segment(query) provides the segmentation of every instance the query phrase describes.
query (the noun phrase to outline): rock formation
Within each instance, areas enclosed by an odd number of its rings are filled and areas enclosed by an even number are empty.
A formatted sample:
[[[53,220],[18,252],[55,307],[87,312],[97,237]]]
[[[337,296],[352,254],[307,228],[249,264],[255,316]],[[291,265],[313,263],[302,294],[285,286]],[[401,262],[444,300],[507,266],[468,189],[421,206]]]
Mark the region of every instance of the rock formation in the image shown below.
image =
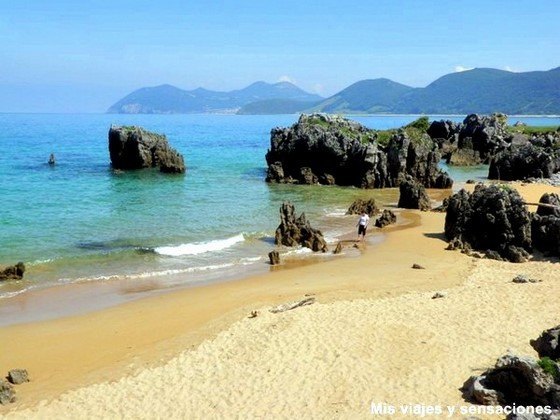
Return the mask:
[[[29,382],[29,376],[27,370],[23,369],[13,369],[8,372],[8,374],[7,378],[10,383],[17,385],[27,382]]]
[[[25,271],[25,266],[23,262],[19,262],[13,266],[9,266],[0,271],[0,281],[7,280],[17,280],[22,279]]]
[[[270,252],[269,252],[268,256],[270,265],[276,265],[280,264],[280,256],[278,251],[274,250]]]
[[[48,164],[51,166],[55,166],[56,164],[56,159],[54,153],[51,153],[48,160]]]
[[[135,126],[131,127],[111,127],[109,131],[109,148],[110,156],[113,168],[126,170],[159,167],[161,172],[170,173],[184,173],[186,169],[183,156],[169,146],[168,142],[165,136],[147,131],[140,127]]]
[[[517,191],[504,186],[493,185],[489,186],[478,184],[472,194],[462,190],[450,197],[446,214],[445,225],[445,236],[451,242],[466,244],[476,250],[497,252],[501,257],[513,262],[520,262],[525,261],[531,249],[531,219],[527,209],[521,197]]]
[[[15,402],[16,400],[15,391],[12,385],[7,381],[3,379],[0,379],[0,405],[4,405]]]
[[[271,131],[271,146],[266,156],[268,167],[266,182],[310,184],[317,183],[329,185],[333,184],[366,188],[396,187],[406,174],[413,176],[424,186],[434,188],[450,188],[453,181],[437,167],[440,157],[436,144],[426,135],[411,139],[404,131],[393,136],[386,147],[377,142],[378,133],[359,124],[341,117],[322,114],[300,115],[298,122],[289,128],[276,128]]]
[[[536,350],[540,358],[547,357],[554,360],[560,360],[560,325],[542,332],[542,334],[536,339],[530,341],[531,346]]]
[[[397,218],[395,214],[391,210],[385,209],[384,209],[380,217],[376,219],[375,224],[376,227],[383,228],[388,225],[396,223]]]
[[[275,244],[281,244],[289,247],[300,245],[316,251],[327,252],[327,245],[320,230],[311,227],[309,222],[306,217],[304,212],[296,219],[294,205],[285,201],[280,208],[280,214],[281,222],[276,231],[275,238]]]
[[[356,214],[360,214],[367,213],[370,217],[374,215],[379,211],[376,204],[375,199],[372,198],[367,200],[362,199],[358,199],[353,202],[345,214],[349,215]]]
[[[399,196],[398,207],[410,209],[419,209],[423,211],[430,210],[431,206],[430,199],[426,192],[425,188],[413,178],[408,175],[405,180],[399,185],[400,194]]]
[[[551,205],[557,207],[538,206],[537,212],[533,216],[531,224],[531,228],[532,240],[534,248],[542,252],[546,255],[553,256],[560,256],[560,197],[555,194],[544,194],[541,198],[539,202],[545,204]]]
[[[556,172],[560,170],[560,155],[551,149],[539,147],[532,144],[527,144],[520,147],[512,147],[499,153],[491,160],[489,170],[488,179],[511,180],[521,180],[532,177],[537,178],[549,178]]]

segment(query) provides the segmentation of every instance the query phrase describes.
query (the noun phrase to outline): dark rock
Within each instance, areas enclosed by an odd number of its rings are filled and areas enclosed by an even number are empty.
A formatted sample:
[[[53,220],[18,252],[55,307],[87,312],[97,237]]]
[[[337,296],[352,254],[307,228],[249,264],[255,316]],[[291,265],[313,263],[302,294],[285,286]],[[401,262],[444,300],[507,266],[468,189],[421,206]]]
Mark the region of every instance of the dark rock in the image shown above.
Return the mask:
[[[458,149],[471,149],[479,154],[481,162],[488,162],[490,158],[499,151],[507,147],[510,139],[510,135],[507,131],[507,117],[503,114],[493,114],[489,116],[482,116],[475,114],[470,114],[464,120],[459,135]]]
[[[56,163],[56,161],[54,153],[51,153],[49,157],[48,163],[50,166],[54,166]]]
[[[380,217],[377,218],[375,222],[375,226],[379,228],[383,228],[388,225],[396,223],[397,218],[395,214],[395,213],[390,210],[386,209],[384,209]]]
[[[457,149],[455,152],[451,153],[447,160],[447,163],[454,166],[472,166],[481,164],[482,160],[478,151],[466,147],[461,149]]]
[[[547,204],[548,206],[538,206],[536,214],[542,216],[551,216],[560,217],[560,195],[553,193],[546,193],[540,198],[539,203]],[[556,208],[548,207],[550,206],[556,206]]]
[[[560,169],[560,157],[551,149],[547,149],[535,146],[531,144],[519,147],[507,149],[497,154],[490,162],[488,179],[509,180],[523,180],[530,177],[541,178],[549,178]]]
[[[518,191],[502,186],[492,185],[488,187],[479,183],[472,194],[462,190],[450,197],[445,223],[445,236],[450,241],[460,240],[464,244],[468,243],[475,250],[486,251],[488,257],[488,250],[497,252],[501,257],[511,261],[519,262],[524,261],[532,250],[531,245],[531,218]]]
[[[345,214],[349,215],[356,214],[361,214],[365,213],[371,216],[375,215],[379,211],[376,204],[375,199],[371,198],[367,200],[362,199],[358,199],[353,202]]]
[[[466,182],[466,184],[476,184],[476,181],[472,179],[468,179]]]
[[[526,276],[526,275],[520,274],[522,275],[517,275],[517,276],[513,278],[512,282],[515,283],[519,284],[530,283],[538,283],[543,281],[541,280],[533,279]]]
[[[358,123],[341,117],[322,114],[300,115],[298,122],[289,128],[276,128],[271,131],[271,145],[266,157],[268,168],[266,182],[338,185],[366,188],[374,188],[397,187],[405,173],[415,177],[421,184],[431,188],[451,188],[452,182],[449,176],[438,168],[440,157],[436,144],[427,136],[411,140],[404,131],[393,136],[386,147],[377,142],[377,132]]]
[[[1,380],[0,383],[0,405],[4,405],[15,402],[15,400],[16,402],[15,391],[13,387],[9,382],[5,380]]]
[[[443,203],[439,206],[433,209],[432,210],[432,211],[437,212],[446,212],[449,202],[449,198],[445,198],[442,202]]]
[[[29,379],[27,370],[23,369],[13,369],[8,372],[8,374],[7,378],[10,383],[17,385],[27,382],[29,382]]]
[[[437,299],[444,298],[446,295],[444,293],[440,292],[436,292],[432,297],[432,299]]]
[[[460,125],[452,121],[448,120],[442,120],[438,121],[433,121],[427,131],[427,134],[433,139],[454,140],[454,135],[460,131]]]
[[[431,208],[430,199],[424,187],[409,176],[399,185],[400,193],[398,207],[410,209],[419,209],[423,211],[427,211]]]
[[[19,262],[13,266],[9,266],[0,271],[0,281],[7,280],[17,280],[22,279],[25,271],[25,266],[23,262]]]
[[[276,231],[275,238],[275,243],[287,246],[294,246],[301,245],[316,251],[326,252],[328,247],[320,230],[312,228],[306,218],[303,212],[298,219],[295,216],[295,209],[292,203],[284,202],[280,209],[280,214],[281,222]]]
[[[554,383],[554,378],[543,370],[535,359],[528,357],[522,357],[508,354],[498,359],[494,368],[488,370],[479,376],[470,378],[464,385],[465,397],[470,401],[481,404],[490,405],[509,405],[513,404],[526,406],[547,405],[553,406],[559,386]]]
[[[342,243],[340,242],[339,241],[334,251],[332,252],[335,254],[340,254],[342,252],[343,246],[342,248]]]
[[[412,266],[413,269],[424,269],[426,268],[416,263],[415,262]]]
[[[533,347],[540,357],[548,357],[553,360],[560,360],[560,325],[542,332],[542,334],[535,340],[530,341],[531,346]]]
[[[486,250],[485,253],[485,258],[488,259],[500,261],[504,261],[504,259],[497,251],[491,250]]]
[[[531,227],[532,239],[534,248],[540,251],[546,255],[555,256],[560,256],[560,207],[553,208],[542,206],[538,206],[537,212],[533,216],[531,223]],[[544,194],[538,202],[555,206],[560,206],[560,198],[555,194]]]
[[[186,169],[185,166],[183,156],[169,146],[168,142],[165,136],[147,131],[140,127],[111,127],[109,131],[109,148],[110,156],[113,168],[126,170],[131,169],[138,169],[154,167],[159,167],[161,172],[170,173],[184,173]]]
[[[280,264],[280,259],[279,252],[274,250],[270,252],[269,251],[268,257],[269,255],[269,259],[270,265],[276,265]]]

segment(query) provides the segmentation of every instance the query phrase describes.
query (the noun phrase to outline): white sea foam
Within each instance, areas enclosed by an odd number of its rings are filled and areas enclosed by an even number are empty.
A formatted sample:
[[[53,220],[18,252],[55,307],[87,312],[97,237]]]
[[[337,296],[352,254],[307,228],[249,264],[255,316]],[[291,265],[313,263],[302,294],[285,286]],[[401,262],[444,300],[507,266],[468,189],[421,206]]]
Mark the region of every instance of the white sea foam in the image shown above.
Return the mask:
[[[243,242],[245,239],[243,234],[240,234],[226,239],[216,240],[205,242],[189,243],[176,246],[157,247],[154,251],[160,255],[173,256],[194,255],[226,249],[240,242]]]

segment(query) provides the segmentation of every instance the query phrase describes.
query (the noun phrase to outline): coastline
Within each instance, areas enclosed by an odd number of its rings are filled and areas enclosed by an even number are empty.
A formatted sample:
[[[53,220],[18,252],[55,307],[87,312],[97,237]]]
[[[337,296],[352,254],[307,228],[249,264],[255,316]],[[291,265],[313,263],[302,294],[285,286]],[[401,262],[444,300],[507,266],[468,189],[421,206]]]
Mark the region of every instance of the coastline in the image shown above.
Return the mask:
[[[268,307],[313,295],[319,303],[285,314],[286,319],[309,331],[321,331],[308,338],[295,335],[308,344],[317,343],[329,338],[340,344],[336,337],[346,326],[341,325],[329,332],[321,320],[331,312],[340,315],[346,313],[354,326],[373,315],[368,307],[379,307],[379,330],[367,330],[375,339],[360,334],[353,338],[366,354],[388,354],[414,342],[419,353],[426,349],[413,337],[415,333],[427,335],[429,344],[435,337],[419,327],[409,326],[403,330],[389,316],[405,316],[399,310],[406,314],[407,322],[428,323],[449,332],[461,327],[472,341],[483,333],[489,342],[506,315],[493,308],[490,315],[476,316],[480,301],[462,301],[455,291],[478,297],[477,293],[484,293],[485,302],[499,301],[499,294],[511,286],[505,279],[510,273],[528,270],[542,276],[543,262],[533,262],[519,265],[472,259],[457,252],[446,251],[442,233],[445,214],[403,211],[401,216],[408,221],[404,226],[386,228],[386,239],[355,258],[341,258],[233,281],[202,286],[149,297],[81,315],[0,328],[0,340],[11,343],[9,352],[0,354],[0,365],[4,368],[24,367],[30,371],[32,382],[18,386],[18,403],[0,408],[0,414],[41,417],[75,397],[76,392],[33,408],[39,401],[52,400],[70,390],[122,379],[121,389],[140,375],[161,375],[166,363],[177,364],[180,359],[198,356],[212,346],[224,343],[224,336],[235,340],[239,331],[247,328],[273,340],[277,337],[269,325],[286,322],[266,312]],[[529,339],[560,320],[550,311],[539,308],[536,303],[548,308],[556,294],[547,292],[560,286],[555,276],[546,279],[544,285],[534,285],[529,300],[511,308],[519,319],[520,311],[531,309],[530,318],[510,341],[512,346],[527,352]],[[398,379],[404,368],[396,365],[385,373],[392,381],[380,396],[390,401],[407,389],[402,398],[419,390],[409,386],[420,379],[407,376],[402,384]],[[510,331],[503,329],[494,343],[483,342],[475,352],[477,362],[489,364],[509,347],[503,343]],[[355,410],[355,399],[371,400],[377,396],[363,388],[371,377],[358,374],[360,386],[346,382],[342,389],[352,395],[348,409]],[[470,314],[469,322],[446,318],[460,315],[438,310],[434,315],[427,306],[433,291],[449,290],[449,299],[441,299],[446,310]],[[526,185],[514,184],[528,201],[538,200],[543,191],[560,192],[560,188],[534,184]],[[437,371],[438,383],[434,396],[445,386],[447,401],[460,402],[460,391],[448,385],[446,373]],[[290,350],[275,342],[281,361],[290,362]],[[473,372],[467,366],[473,359],[461,361],[461,353],[456,364],[465,369],[464,380]],[[417,354],[420,360],[404,359],[400,362],[412,368],[427,357]],[[310,401],[310,406],[321,405],[321,414],[329,407],[318,394],[317,401]],[[286,401],[288,409],[297,409],[302,401]],[[442,357],[443,346],[437,341],[438,354],[429,356],[437,360]],[[256,320],[248,320],[247,315],[254,310],[261,312]],[[431,391],[421,388],[417,398],[427,398]],[[92,398],[94,387],[78,390]],[[203,366],[210,378],[213,359]],[[420,364],[419,370],[429,377],[434,373]],[[411,270],[412,263],[424,265],[427,270]],[[494,327],[484,332],[480,324],[491,322]],[[454,383],[462,370],[454,366]],[[522,299],[518,292],[512,291],[510,299]],[[381,323],[383,319],[397,325],[396,329]],[[345,366],[359,372],[359,365]],[[99,389],[113,386],[108,384],[98,385]],[[256,331],[247,326],[254,321]],[[311,329],[309,315],[314,319]],[[13,413],[26,408],[33,410]],[[483,284],[490,280],[489,289]]]

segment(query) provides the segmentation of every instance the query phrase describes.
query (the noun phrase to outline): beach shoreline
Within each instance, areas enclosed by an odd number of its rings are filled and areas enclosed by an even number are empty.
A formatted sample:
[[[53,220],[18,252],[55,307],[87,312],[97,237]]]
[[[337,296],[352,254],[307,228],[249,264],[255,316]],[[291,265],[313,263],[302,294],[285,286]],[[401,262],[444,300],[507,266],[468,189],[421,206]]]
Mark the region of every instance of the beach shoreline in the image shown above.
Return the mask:
[[[438,290],[459,290],[477,270],[496,269],[503,278],[504,271],[542,270],[541,262],[518,264],[478,261],[457,252],[445,251],[446,243],[443,239],[444,213],[423,213],[416,211],[404,211],[400,214],[407,222],[399,227],[389,227],[383,242],[367,249],[358,258],[335,258],[320,264],[305,265],[288,270],[275,270],[270,273],[228,282],[212,284],[160,294],[79,315],[0,328],[0,341],[13,343],[9,352],[0,354],[0,364],[5,370],[17,367],[29,369],[32,382],[18,387],[18,402],[12,406],[0,407],[0,415],[34,408],[40,401],[43,407],[65,392],[123,378],[131,378],[149,369],[159,369],[185,351],[195,353],[205,345],[212,345],[218,336],[250,321],[245,318],[256,309],[267,320],[266,308],[312,295],[322,306],[354,305],[354,301],[374,302],[395,299],[389,306],[401,300],[425,298]],[[527,185],[515,184],[527,201],[538,201],[542,192],[559,192],[559,188],[533,184]],[[388,329],[383,339],[396,344],[401,340]],[[301,308],[288,316],[295,319],[310,310]],[[412,270],[414,262],[425,266],[426,270]],[[558,287],[549,281],[542,287]],[[454,390],[458,402],[461,394]],[[477,306],[475,301],[465,305]],[[395,384],[394,393],[400,389]],[[536,321],[528,324],[535,327]]]

